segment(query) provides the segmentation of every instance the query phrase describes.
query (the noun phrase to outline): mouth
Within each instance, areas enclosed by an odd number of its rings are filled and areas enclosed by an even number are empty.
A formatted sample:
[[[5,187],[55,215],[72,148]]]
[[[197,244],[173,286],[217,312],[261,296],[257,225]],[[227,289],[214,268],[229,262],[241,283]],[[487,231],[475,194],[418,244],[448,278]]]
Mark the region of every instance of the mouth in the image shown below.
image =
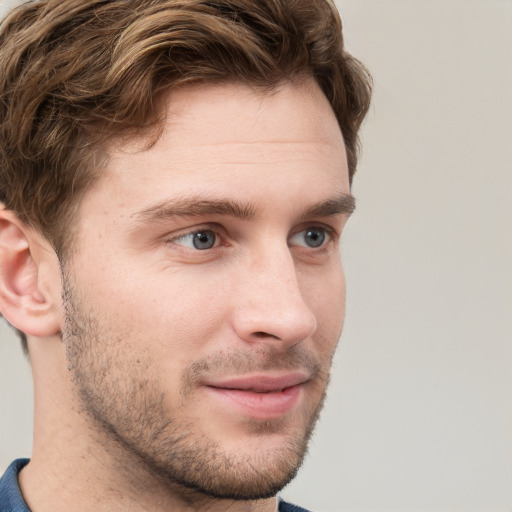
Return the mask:
[[[304,388],[309,378],[303,372],[276,376],[262,375],[255,375],[230,378],[206,383],[205,388],[213,399],[219,402],[219,405],[232,411],[261,420],[275,419],[284,416],[298,406],[304,393]]]

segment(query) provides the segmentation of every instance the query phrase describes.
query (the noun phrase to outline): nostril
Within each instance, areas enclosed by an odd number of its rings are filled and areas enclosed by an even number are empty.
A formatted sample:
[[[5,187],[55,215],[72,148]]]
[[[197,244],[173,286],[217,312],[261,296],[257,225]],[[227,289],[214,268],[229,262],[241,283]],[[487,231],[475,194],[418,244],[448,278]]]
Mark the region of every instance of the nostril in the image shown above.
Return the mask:
[[[260,338],[274,338],[278,339],[278,337],[269,333],[261,331],[259,331],[253,333],[253,337]]]

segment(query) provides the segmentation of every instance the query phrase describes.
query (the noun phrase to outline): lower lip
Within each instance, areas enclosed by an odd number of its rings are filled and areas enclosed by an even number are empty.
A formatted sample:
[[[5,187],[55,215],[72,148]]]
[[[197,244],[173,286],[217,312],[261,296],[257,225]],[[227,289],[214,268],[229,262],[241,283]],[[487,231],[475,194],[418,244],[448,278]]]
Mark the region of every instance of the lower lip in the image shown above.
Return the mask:
[[[240,410],[244,413],[255,418],[265,420],[278,418],[289,412],[295,407],[301,396],[303,385],[299,384],[277,392],[259,393],[245,390],[221,388],[211,387],[207,387],[210,393]]]

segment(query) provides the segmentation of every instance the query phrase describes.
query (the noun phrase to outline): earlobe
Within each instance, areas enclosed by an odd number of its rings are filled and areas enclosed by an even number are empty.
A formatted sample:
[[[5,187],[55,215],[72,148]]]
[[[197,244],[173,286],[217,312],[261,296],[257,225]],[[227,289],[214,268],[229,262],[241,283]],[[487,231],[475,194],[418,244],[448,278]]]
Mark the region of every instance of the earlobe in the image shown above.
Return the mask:
[[[33,256],[42,253],[38,249],[40,235],[36,234],[34,230],[19,220],[13,212],[3,209],[0,205],[0,310],[2,314],[13,326],[27,334],[38,337],[44,337],[56,334],[60,331],[56,304],[50,291],[41,287],[40,271],[46,264]]]

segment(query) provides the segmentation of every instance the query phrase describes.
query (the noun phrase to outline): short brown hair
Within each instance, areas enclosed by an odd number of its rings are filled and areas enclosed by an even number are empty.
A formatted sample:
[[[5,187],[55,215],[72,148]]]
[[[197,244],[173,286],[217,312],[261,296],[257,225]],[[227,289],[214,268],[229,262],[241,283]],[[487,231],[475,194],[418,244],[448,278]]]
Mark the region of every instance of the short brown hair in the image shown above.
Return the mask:
[[[0,28],[0,200],[22,220],[39,230],[52,244],[60,257],[65,250],[74,209],[98,170],[98,148],[116,136],[126,133],[137,133],[159,123],[156,98],[159,93],[185,83],[234,81],[270,89],[285,81],[307,76],[316,80],[328,99],[338,120],[346,145],[350,180],[356,170],[359,127],[369,107],[371,80],[365,68],[344,50],[340,18],[331,0],[40,0],[27,2],[12,11]]]

